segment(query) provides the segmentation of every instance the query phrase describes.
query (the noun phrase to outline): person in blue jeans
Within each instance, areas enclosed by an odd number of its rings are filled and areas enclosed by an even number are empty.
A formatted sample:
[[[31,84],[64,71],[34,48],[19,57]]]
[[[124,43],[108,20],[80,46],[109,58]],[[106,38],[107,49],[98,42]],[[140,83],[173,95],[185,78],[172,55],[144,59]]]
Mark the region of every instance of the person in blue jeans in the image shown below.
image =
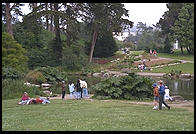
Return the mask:
[[[69,85],[70,98],[72,99],[74,96],[74,91],[75,93],[74,89],[75,87],[72,81],[70,81],[68,87]]]
[[[87,98],[88,96],[88,92],[87,85],[86,81],[84,81],[80,80],[81,88],[83,88],[83,92],[84,98]]]
[[[164,100],[165,90],[165,86],[163,85],[163,81],[160,80],[159,83],[160,84],[159,89],[159,110],[162,110],[162,104],[164,104],[169,110],[170,108],[171,107],[167,105]]]

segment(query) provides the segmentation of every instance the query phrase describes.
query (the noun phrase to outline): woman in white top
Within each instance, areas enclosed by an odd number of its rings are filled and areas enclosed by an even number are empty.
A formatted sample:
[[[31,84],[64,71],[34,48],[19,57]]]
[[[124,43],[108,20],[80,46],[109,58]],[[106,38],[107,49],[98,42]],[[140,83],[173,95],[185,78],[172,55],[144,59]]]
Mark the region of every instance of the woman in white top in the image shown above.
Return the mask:
[[[73,98],[75,92],[74,89],[75,87],[72,81],[70,81],[69,84],[69,86],[70,98]]]

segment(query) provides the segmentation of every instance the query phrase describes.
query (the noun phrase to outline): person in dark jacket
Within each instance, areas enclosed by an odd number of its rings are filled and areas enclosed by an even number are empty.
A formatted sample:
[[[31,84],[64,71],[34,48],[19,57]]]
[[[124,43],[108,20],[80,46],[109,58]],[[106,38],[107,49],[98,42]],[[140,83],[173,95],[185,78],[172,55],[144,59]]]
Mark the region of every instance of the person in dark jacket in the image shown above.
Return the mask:
[[[80,85],[80,79],[78,79],[76,85],[77,99],[82,98],[82,89]]]
[[[169,110],[170,108],[171,107],[167,105],[164,100],[165,90],[165,86],[163,85],[163,81],[160,80],[159,83],[160,83],[159,90],[159,110],[162,110],[162,104],[164,104]]]
[[[62,90],[62,99],[64,99],[65,95],[65,89],[66,85],[65,87],[65,81],[62,81],[62,86],[61,84]]]

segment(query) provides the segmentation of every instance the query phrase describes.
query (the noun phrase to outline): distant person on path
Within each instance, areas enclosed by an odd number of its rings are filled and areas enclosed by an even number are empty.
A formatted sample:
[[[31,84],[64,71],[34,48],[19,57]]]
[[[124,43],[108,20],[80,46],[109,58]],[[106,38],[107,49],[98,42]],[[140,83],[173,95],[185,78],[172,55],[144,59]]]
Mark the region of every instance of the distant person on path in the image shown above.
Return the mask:
[[[168,87],[166,85],[165,87],[165,91],[164,100],[167,101],[168,100],[172,102],[173,100],[169,93],[170,92]]]
[[[29,104],[30,100],[31,101],[30,97],[29,97],[27,92],[24,92],[23,96],[22,97],[20,102],[17,103],[20,104],[24,104],[22,105],[26,104]]]
[[[152,85],[154,90],[153,89],[154,99],[154,105],[153,110],[159,109],[158,108],[159,95],[159,91],[157,83],[155,83]]]
[[[74,87],[75,87],[73,82],[71,81],[70,80],[68,87],[69,85],[70,98],[72,99],[75,95]]]
[[[160,80],[159,83],[160,84],[159,89],[159,110],[162,110],[162,104],[164,104],[169,110],[170,108],[171,107],[167,105],[164,100],[165,90],[165,86],[163,85],[163,81]]]
[[[78,79],[76,85],[77,99],[83,98],[82,97],[82,89],[80,83],[80,79]]]
[[[155,56],[157,56],[157,53],[155,49],[153,52],[154,57]]]
[[[65,81],[62,81],[61,85],[62,89],[62,99],[64,99],[65,95],[65,89],[66,85],[65,87]]]
[[[88,96],[87,84],[86,81],[84,81],[80,80],[81,87],[83,90],[83,94],[84,98],[87,98]]]
[[[150,55],[152,55],[152,50],[150,48]]]

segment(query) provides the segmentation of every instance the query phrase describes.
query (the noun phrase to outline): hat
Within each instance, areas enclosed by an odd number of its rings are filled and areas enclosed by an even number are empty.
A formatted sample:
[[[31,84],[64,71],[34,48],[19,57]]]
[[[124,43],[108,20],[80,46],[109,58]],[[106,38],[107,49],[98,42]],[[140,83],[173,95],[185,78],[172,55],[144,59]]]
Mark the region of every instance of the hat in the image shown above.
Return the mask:
[[[65,83],[65,81],[62,81],[62,83]]]
[[[157,81],[160,83],[163,83],[163,81],[161,80]]]
[[[153,85],[151,86],[156,87],[157,85],[157,83],[153,83]]]
[[[24,94],[27,94],[27,92],[24,92]]]

